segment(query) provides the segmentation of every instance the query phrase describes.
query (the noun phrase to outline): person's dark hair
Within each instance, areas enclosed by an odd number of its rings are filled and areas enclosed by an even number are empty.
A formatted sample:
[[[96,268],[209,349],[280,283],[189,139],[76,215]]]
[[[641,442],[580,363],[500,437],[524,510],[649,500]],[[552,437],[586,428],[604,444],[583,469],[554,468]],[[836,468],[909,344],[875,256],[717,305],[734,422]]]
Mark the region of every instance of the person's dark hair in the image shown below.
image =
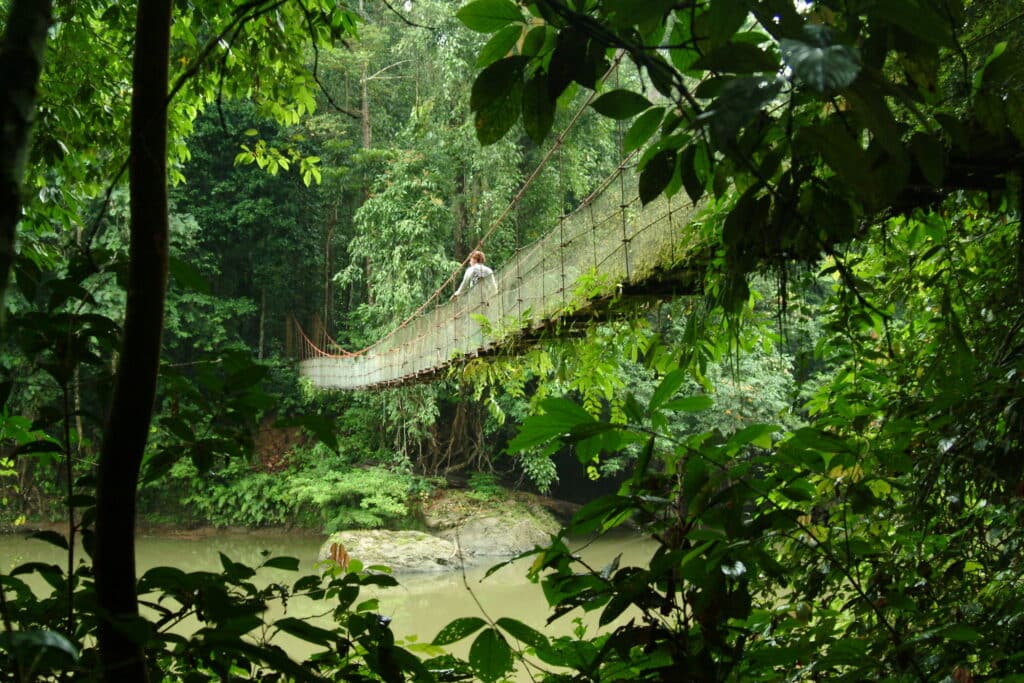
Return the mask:
[[[469,257],[470,263],[478,263],[483,264],[486,262],[486,258],[483,252],[479,250],[475,250],[470,253]]]

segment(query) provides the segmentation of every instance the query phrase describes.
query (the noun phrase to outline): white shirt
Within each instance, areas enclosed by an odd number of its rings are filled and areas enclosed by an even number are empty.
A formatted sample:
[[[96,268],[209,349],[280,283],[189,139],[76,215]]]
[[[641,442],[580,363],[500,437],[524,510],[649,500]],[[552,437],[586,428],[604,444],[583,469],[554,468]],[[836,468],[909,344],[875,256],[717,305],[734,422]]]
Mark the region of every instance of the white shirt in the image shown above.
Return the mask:
[[[497,286],[492,269],[485,265],[480,263],[476,263],[467,268],[461,283],[458,289],[453,296],[459,296],[465,287],[474,287],[478,281],[486,277],[490,277],[495,291],[497,291]]]

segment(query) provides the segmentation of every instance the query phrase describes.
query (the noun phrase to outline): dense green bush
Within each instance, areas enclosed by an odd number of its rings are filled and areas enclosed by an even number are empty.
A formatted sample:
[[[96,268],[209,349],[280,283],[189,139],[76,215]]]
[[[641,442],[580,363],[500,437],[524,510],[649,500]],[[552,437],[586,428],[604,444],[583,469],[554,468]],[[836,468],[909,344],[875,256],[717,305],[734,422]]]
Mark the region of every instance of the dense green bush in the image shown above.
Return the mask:
[[[143,489],[142,509],[151,521],[175,521],[192,524],[253,527],[292,525],[323,529],[327,532],[355,528],[401,527],[410,524],[410,497],[430,489],[429,481],[401,469],[376,466],[356,465],[321,443],[306,447],[297,447],[285,455],[286,469],[278,472],[263,471],[243,458],[231,460],[200,475],[192,461],[183,460],[176,463],[160,486],[148,486]]]
[[[298,472],[291,476],[288,485],[288,495],[299,504],[306,504],[317,510],[320,517],[324,522],[324,530],[329,533],[340,530],[355,528],[373,528],[387,526],[401,526],[410,512],[407,502],[415,480],[412,475],[379,467],[350,467],[344,470],[313,470]]]
[[[173,469],[174,476],[180,479],[186,491],[180,500],[185,509],[197,519],[215,526],[233,526],[256,527],[293,524],[301,519],[300,509],[289,494],[287,478],[271,473],[253,470],[249,464],[244,462],[232,462],[223,468],[200,475],[189,462],[179,462]]]

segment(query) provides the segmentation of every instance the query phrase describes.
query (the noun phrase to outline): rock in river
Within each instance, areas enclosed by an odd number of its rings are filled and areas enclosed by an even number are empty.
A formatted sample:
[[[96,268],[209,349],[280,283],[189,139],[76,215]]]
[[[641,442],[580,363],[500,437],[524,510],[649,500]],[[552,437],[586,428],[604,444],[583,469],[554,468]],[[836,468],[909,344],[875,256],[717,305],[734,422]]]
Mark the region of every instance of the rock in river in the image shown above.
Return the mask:
[[[320,549],[318,560],[329,558],[331,545],[335,543],[342,544],[349,557],[360,559],[364,566],[385,565],[397,572],[432,572],[447,571],[458,566],[458,554],[456,546],[450,541],[418,531],[352,530],[333,533]]]
[[[417,531],[357,530],[337,532],[331,535],[321,548],[318,559],[330,558],[332,544],[340,544],[349,557],[358,558],[365,566],[383,564],[398,572],[438,572],[457,569],[461,562],[472,564],[512,557],[535,547],[547,545],[551,535],[558,532],[560,525],[551,513],[531,501],[509,498],[490,506],[466,498],[447,495],[443,502],[430,507],[425,513],[425,522],[435,535]],[[500,512],[494,509],[500,504]]]

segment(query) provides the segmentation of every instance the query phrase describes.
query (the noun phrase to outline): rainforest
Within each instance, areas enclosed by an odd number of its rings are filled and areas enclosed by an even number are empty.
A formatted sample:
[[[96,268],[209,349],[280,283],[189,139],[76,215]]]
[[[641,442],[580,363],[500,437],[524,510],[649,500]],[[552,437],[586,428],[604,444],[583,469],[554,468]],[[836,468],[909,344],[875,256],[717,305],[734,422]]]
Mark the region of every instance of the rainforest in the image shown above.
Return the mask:
[[[1024,681],[1024,9],[1011,0],[0,0],[0,681],[951,681]],[[424,598],[434,619],[417,632],[388,606],[388,595],[416,595],[425,574],[448,577]],[[185,556],[195,538],[210,546],[210,563],[194,566]],[[496,609],[482,591],[515,583],[513,596]],[[535,598],[539,612],[515,610]]]

